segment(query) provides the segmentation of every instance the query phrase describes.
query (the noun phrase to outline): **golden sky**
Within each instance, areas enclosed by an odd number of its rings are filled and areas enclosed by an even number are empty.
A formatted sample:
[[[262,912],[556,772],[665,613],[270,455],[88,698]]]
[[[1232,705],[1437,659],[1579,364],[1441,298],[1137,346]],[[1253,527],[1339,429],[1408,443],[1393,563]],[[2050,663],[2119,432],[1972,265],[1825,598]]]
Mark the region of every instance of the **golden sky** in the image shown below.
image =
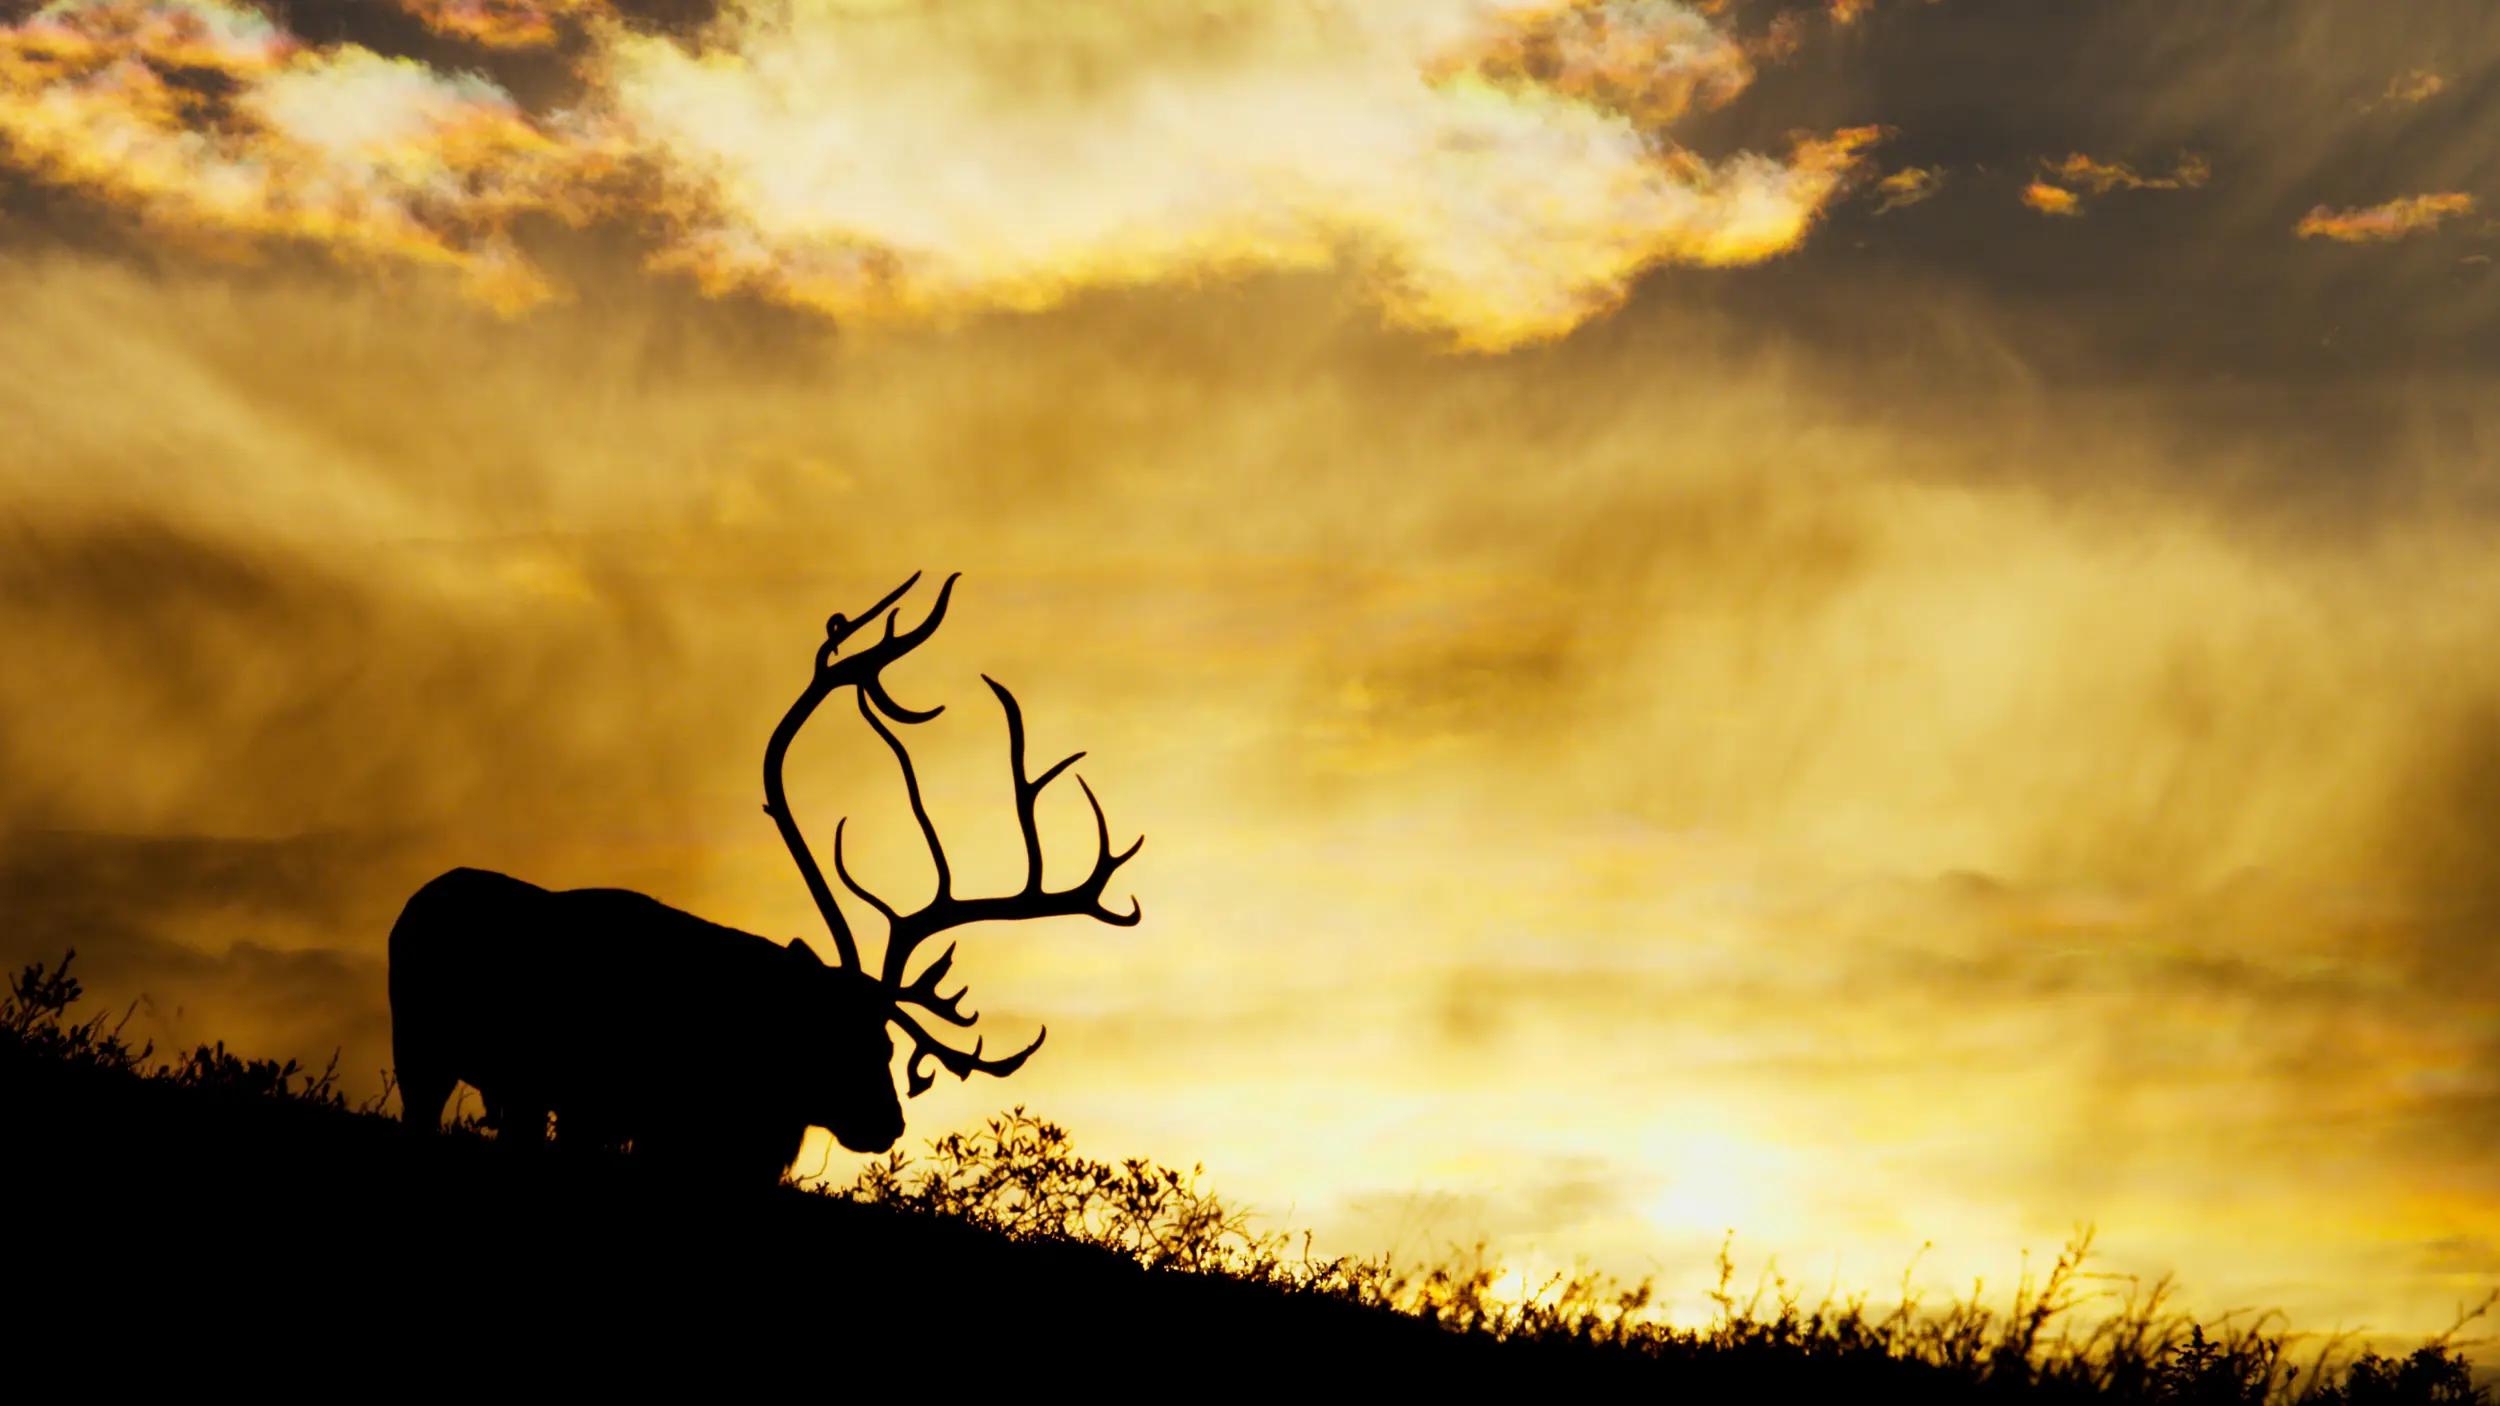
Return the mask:
[[[960,867],[1003,877],[1016,860],[987,671],[1023,698],[1039,753],[1087,748],[1147,921],[978,932],[959,958],[996,1045],[1047,1021],[1051,1043],[1011,1082],[946,1083],[908,1110],[920,1137],[1019,1100],[1069,1123],[1086,1149],[1180,1162],[1330,1249],[1428,1254],[1482,1237],[1515,1264],[1654,1273],[1689,1308],[1724,1230],[1807,1284],[1889,1287],[1907,1264],[1956,1287],[2096,1222],[2113,1268],[2180,1274],[2199,1305],[2280,1305],[2304,1325],[2426,1331],[2500,1280],[2499,494],[2500,17],[2479,0],[2427,0],[2404,27],[2355,2],[1710,4],[1623,0],[1138,3],[0,0],[0,629],[0,958],[64,948],[147,1034],[341,1063],[366,1088],[387,1059],[380,952],[398,903],[440,868],[475,863],[553,886],[620,885],[776,937],[817,928],[760,804],[756,759],[835,610],[921,569],[968,573],[943,632],[895,675],[905,701],[954,705],[913,737]],[[833,708],[792,756],[793,806],[816,835],[848,813],[862,869],[891,892],[926,880],[888,760]],[[1089,837],[1073,795],[1044,817],[1072,858]]]

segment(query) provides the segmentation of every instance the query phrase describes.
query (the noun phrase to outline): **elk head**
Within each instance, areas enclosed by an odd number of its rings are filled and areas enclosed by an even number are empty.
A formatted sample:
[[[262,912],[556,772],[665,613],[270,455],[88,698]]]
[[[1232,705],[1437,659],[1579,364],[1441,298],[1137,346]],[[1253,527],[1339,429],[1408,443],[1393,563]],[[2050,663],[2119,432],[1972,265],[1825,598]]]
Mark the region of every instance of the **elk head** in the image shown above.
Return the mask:
[[[977,1072],[1002,1077],[1017,1071],[1042,1044],[1046,1028],[1013,1054],[989,1058],[979,1037],[969,1052],[942,1043],[921,1022],[921,1016],[963,1029],[979,1018],[961,1007],[969,988],[941,992],[957,951],[954,943],[914,971],[918,950],[933,936],[975,924],[1080,915],[1117,926],[1135,926],[1143,913],[1133,899],[1127,913],[1106,908],[1103,891],[1116,870],[1141,849],[1143,837],[1115,854],[1100,801],[1078,776],[1095,821],[1097,854],[1086,877],[1063,889],[1046,888],[1035,805],[1044,788],[1084,756],[1079,752],[1029,776],[1024,721],[1018,701],[1002,684],[983,676],[1006,715],[1013,800],[1026,862],[1023,883],[1011,893],[959,896],[942,841],[927,810],[912,760],[893,725],[915,725],[940,715],[942,707],[914,710],[897,703],[882,681],[881,670],[929,638],[943,619],[958,575],[948,577],[925,618],[908,630],[901,630],[895,604],[919,579],[917,573],[864,613],[831,616],[810,682],[773,732],[764,757],[765,810],[774,820],[831,935],[836,961],[825,964],[801,944],[793,944],[823,975],[806,983],[821,991],[829,1067],[819,1087],[826,1105],[809,1116],[853,1150],[883,1151],[901,1131],[899,1104],[886,1071],[893,1051],[885,1026],[896,1026],[914,1041],[906,1069],[907,1092],[915,1098],[934,1082],[930,1061],[963,1080]],[[857,941],[788,808],[780,774],[788,745],[825,697],[845,686],[855,688],[858,711],[894,756],[935,873],[934,893],[917,908],[905,912],[857,882],[843,860],[844,819],[836,825],[835,870],[845,887],[881,917],[887,929],[880,961],[873,973],[862,960]],[[854,635],[883,615],[883,636],[852,655],[840,652]],[[878,1098],[862,1087],[863,1070],[876,1070]]]
[[[760,1073],[769,1106],[829,1130],[840,1144],[854,1152],[880,1153],[891,1147],[903,1131],[903,1113],[889,1072],[894,1048],[887,1029],[892,998],[875,982],[856,971],[827,963],[801,938],[785,949],[790,969],[774,1009],[758,1014],[777,1031],[778,1067]]]

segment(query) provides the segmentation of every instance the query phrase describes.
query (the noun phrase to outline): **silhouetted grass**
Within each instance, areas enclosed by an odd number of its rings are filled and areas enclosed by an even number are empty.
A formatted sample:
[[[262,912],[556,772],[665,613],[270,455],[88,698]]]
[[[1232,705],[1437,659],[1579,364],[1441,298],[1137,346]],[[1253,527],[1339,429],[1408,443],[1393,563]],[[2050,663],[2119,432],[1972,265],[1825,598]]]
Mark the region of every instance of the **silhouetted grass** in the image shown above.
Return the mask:
[[[961,1219],[1017,1241],[1069,1241],[1114,1249],[1151,1268],[1227,1276],[1290,1294],[1312,1294],[1388,1309],[1455,1333],[1504,1343],[1575,1347],[1665,1365],[1717,1361],[1812,1364],[1888,1377],[1901,1367],[1925,1368],[1979,1392],[2061,1400],[2185,1403],[2311,1403],[2332,1406],[2485,1401],[2453,1337],[2494,1305],[2491,1299],[2463,1316],[2455,1329],[2398,1360],[2325,1342],[2303,1355],[2273,1316],[2208,1325],[2170,1307],[2171,1284],[2130,1285],[2113,1301],[2089,1288],[2090,1232],[2079,1233],[2042,1277],[2025,1276],[2004,1311],[1970,1299],[1930,1308],[1906,1287],[1891,1309],[1876,1312],[1861,1297],[1805,1304],[1782,1280],[1770,1279],[1740,1300],[1733,1291],[1736,1264],[1723,1244],[1710,1323],[1680,1328],[1651,1315],[1655,1286],[1589,1275],[1559,1277],[1527,1297],[1496,1294],[1501,1268],[1478,1254],[1466,1265],[1406,1270],[1385,1259],[1312,1258],[1307,1238],[1253,1231],[1248,1215],[1200,1187],[1200,1176],[1136,1159],[1108,1163],[1079,1154],[1062,1127],[1017,1108],[973,1130],[937,1138],[925,1159],[894,1153],[835,1196],[923,1215]]]
[[[413,1135],[381,1115],[381,1097],[351,1107],[333,1076],[204,1044],[166,1062],[123,1039],[124,1019],[71,1017],[82,992],[67,960],[16,975],[0,1010],[0,1115],[29,1144],[5,1163],[15,1226],[4,1262],[20,1288],[161,1253],[250,1266],[250,1292],[361,1292],[386,1313],[453,1302],[549,1318],[550,1301],[612,1323],[626,1312],[721,1325],[728,1290],[822,1258],[812,1294],[882,1352],[970,1339],[1027,1362],[1091,1365],[1222,1361],[1245,1350],[1379,1366],[1409,1379],[1554,1388],[1642,1386],[1760,1400],[2040,1401],[2397,1406],[2484,1402],[2455,1336],[2468,1322],[2398,1359],[2326,1340],[2303,1350],[2275,1316],[2206,1323],[2173,1309],[2168,1281],[2102,1291],[2084,1234],[1997,1309],[1971,1298],[1930,1306],[1908,1289],[1881,1311],[1859,1298],[1806,1302],[1775,1277],[1740,1297],[1724,1245],[1710,1321],[1680,1328],[1655,1316],[1652,1285],[1566,1275],[1523,1297],[1498,1294],[1501,1269],[1482,1255],[1433,1269],[1311,1254],[1309,1240],[1266,1231],[1202,1186],[1200,1172],[1081,1155],[1060,1126],[1019,1109],[871,1166],[847,1188],[726,1196],[655,1182],[621,1154],[550,1150],[521,1157],[465,1125],[448,1136]],[[100,1322],[132,1323],[103,1298]]]

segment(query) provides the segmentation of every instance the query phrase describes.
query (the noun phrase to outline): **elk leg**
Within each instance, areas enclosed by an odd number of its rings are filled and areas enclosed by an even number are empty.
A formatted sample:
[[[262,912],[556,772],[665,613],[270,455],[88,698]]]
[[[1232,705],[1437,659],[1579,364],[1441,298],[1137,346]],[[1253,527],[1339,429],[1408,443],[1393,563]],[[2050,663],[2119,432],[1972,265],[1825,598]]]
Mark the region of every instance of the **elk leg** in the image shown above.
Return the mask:
[[[555,1121],[555,1142],[558,1147],[578,1153],[590,1153],[615,1150],[624,1140],[615,1127],[602,1123],[595,1115],[559,1109]]]
[[[795,1163],[804,1145],[806,1125],[802,1125],[767,1135],[759,1143],[757,1161],[758,1180],[776,1184],[793,1172]]]
[[[453,1076],[432,1068],[409,1064],[403,1060],[396,1073],[397,1085],[402,1104],[402,1120],[408,1125],[431,1131],[439,1127],[443,1108],[450,1096],[457,1081]]]
[[[510,1101],[505,1104],[497,1133],[498,1141],[508,1141],[516,1149],[527,1150],[544,1144],[548,1128],[548,1109],[521,1101]]]

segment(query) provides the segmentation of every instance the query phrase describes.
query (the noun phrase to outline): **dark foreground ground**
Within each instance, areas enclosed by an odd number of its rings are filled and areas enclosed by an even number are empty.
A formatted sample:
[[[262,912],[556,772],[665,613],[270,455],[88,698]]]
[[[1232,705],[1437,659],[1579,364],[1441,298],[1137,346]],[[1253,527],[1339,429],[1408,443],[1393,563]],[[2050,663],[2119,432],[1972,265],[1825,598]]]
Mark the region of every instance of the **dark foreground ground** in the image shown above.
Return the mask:
[[[2135,1335],[2053,1350],[2036,1322],[1964,1311],[1910,1320],[1737,1313],[1707,1330],[1608,1336],[1604,1313],[1482,1324],[1465,1293],[1403,1296],[1407,1312],[1337,1290],[1148,1266],[1105,1245],[1008,1234],[957,1216],[777,1188],[739,1191],[670,1184],[621,1156],[512,1151],[478,1135],[426,1134],[255,1078],[236,1061],[150,1069],[89,1027],[26,1017],[24,1004],[0,1010],[0,1401],[109,1400],[170,1389],[205,1398],[546,1393],[719,1398],[890,1390],[923,1400],[1050,1401],[1071,1390],[1183,1395],[1563,1400],[1567,1397],[1709,1402],[2305,1402],[2320,1406],[2394,1406],[2481,1401],[2457,1355],[2443,1346],[2300,1380],[2263,1337],[2221,1351],[2190,1323],[2144,1315]]]
[[[349,1365],[398,1378],[410,1369],[464,1362],[485,1381],[540,1376],[580,1380],[701,1369],[721,1384],[799,1371],[831,1388],[881,1368],[941,1391],[1020,1392],[1053,1380],[1185,1369],[1207,1385],[1361,1365],[1371,1372],[1447,1377],[1490,1370],[1498,1350],[1394,1313],[1192,1274],[1153,1272],[1096,1247],[1014,1242],[976,1228],[786,1189],[740,1193],[662,1185],[623,1159],[514,1154],[478,1137],[418,1136],[384,1119],[125,1076],[0,1062],[6,1240],[0,1299],[16,1351],[75,1365],[101,1388],[137,1365],[292,1374]]]

